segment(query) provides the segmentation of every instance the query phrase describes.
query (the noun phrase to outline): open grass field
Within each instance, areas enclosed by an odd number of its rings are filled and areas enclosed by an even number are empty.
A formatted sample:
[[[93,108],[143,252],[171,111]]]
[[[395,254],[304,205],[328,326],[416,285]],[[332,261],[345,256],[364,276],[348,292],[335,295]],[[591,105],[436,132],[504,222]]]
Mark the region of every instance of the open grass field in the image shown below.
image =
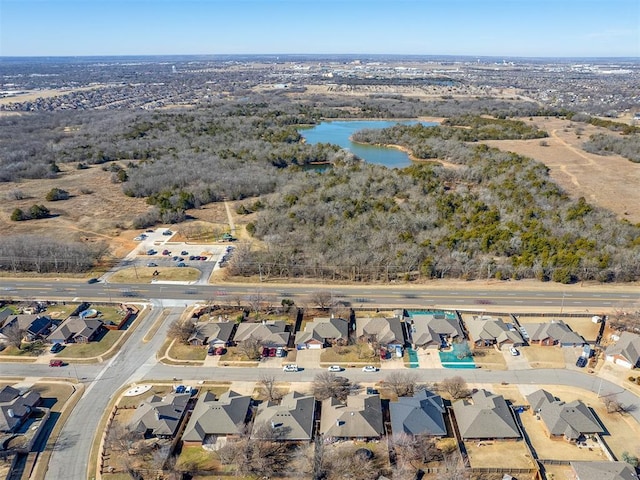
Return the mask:
[[[193,346],[184,344],[176,341],[172,343],[167,354],[170,358],[178,360],[203,361],[207,355],[207,348],[203,346]]]
[[[560,347],[554,346],[545,346],[531,345],[520,349],[522,355],[524,355],[532,368],[565,368],[565,359],[564,354]]]

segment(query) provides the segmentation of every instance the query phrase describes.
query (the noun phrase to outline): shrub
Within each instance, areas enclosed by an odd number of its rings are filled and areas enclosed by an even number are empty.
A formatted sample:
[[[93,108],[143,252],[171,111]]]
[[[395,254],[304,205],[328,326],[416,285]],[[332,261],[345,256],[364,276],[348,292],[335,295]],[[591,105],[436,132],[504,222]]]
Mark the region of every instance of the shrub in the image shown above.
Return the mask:
[[[65,200],[69,198],[69,193],[66,191],[62,189],[56,188],[52,188],[47,194],[45,198],[46,198],[47,201],[56,201]]]
[[[21,209],[17,208],[15,209],[14,209],[11,215],[11,220],[14,221],[22,221],[27,219],[24,213]]]

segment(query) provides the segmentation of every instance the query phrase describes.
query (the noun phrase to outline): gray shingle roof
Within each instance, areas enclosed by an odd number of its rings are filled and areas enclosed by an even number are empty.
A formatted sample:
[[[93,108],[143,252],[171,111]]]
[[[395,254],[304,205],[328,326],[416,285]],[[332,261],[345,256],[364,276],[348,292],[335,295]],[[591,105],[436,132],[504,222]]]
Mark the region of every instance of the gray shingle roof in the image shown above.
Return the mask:
[[[441,336],[452,339],[458,337],[462,338],[463,334],[458,321],[455,319],[446,318],[443,314],[437,314],[421,314],[413,315],[410,322],[412,330],[413,343],[418,346],[440,346],[441,342]]]
[[[282,440],[301,441],[308,441],[312,438],[315,412],[315,398],[294,391],[282,398],[280,405],[273,402],[264,402],[258,408],[252,432],[252,437],[263,428],[270,425],[273,429],[280,429],[283,433]]]
[[[507,324],[502,319],[496,318],[485,318],[481,319],[476,319],[466,322],[467,327],[471,341],[475,342],[479,340],[488,340],[501,344],[506,342],[515,343],[524,343],[521,335],[516,331],[510,330]]]
[[[131,420],[130,425],[132,429],[141,433],[151,430],[154,435],[159,436],[173,436],[180,423],[190,397],[189,393],[180,394],[174,393],[170,393],[163,397],[153,395],[147,398],[137,409]]]
[[[588,407],[579,400],[568,403],[554,399],[552,395],[547,392],[539,390],[526,397],[536,413],[538,413],[552,435],[557,436],[561,435],[573,440],[579,438],[581,434],[601,433],[605,432],[597,420]]]
[[[423,390],[410,397],[400,397],[394,402],[390,402],[389,406],[391,423],[393,435],[407,434],[410,435],[422,435],[445,436],[447,433],[444,417],[445,408],[441,397],[427,390]]]
[[[51,342],[58,342],[63,343],[79,336],[87,338],[91,337],[103,324],[103,320],[92,318],[83,318],[75,316],[77,317],[69,317],[61,324],[46,338]]]
[[[578,480],[638,480],[638,476],[631,465],[621,461],[616,461],[612,462],[606,461],[594,461],[590,462],[582,461],[572,461],[571,465],[575,473]]]
[[[296,335],[295,343],[299,344],[307,342],[313,339],[322,343],[328,339],[348,339],[348,323],[346,320],[339,318],[315,318],[313,321],[306,324],[304,330],[300,332]]]
[[[342,438],[379,438],[384,432],[381,401],[379,395],[355,395],[347,397],[346,403],[342,403],[334,398],[325,399],[322,403],[322,412],[320,428],[320,432],[327,437]]]
[[[495,395],[485,390],[481,389],[471,396],[471,400],[459,400],[453,403],[453,408],[460,433],[464,439],[497,438],[519,438],[520,434],[510,409],[502,396]]]
[[[610,356],[619,355],[625,358],[630,363],[636,367],[640,362],[640,335],[629,332],[622,332],[619,337],[619,339],[615,344],[608,346],[605,351],[605,355]]]
[[[282,321],[272,321],[274,322],[256,323],[241,323],[238,327],[234,339],[237,343],[252,338],[260,340],[263,345],[283,346],[287,344],[290,336],[289,332],[285,332],[286,323]]]
[[[356,318],[356,334],[358,338],[364,335],[375,335],[378,341],[381,345],[396,344],[404,345],[404,335],[400,318],[394,317],[387,318],[381,317]]]
[[[225,344],[231,340],[231,335],[235,326],[235,322],[199,322],[195,324],[194,332],[188,340],[190,344],[194,340],[204,344],[206,342],[210,343]]]
[[[0,432],[10,432],[17,428],[30,414],[32,410],[39,404],[41,398],[39,393],[34,391],[29,391],[21,396],[20,391],[10,386],[6,386],[0,390]]]
[[[551,322],[543,323],[530,323],[522,324],[522,326],[527,333],[531,341],[536,342],[551,338],[562,344],[572,344],[581,345],[586,343],[583,337],[572,331],[569,326],[560,320],[552,320]]]
[[[182,437],[184,441],[202,442],[207,435],[233,435],[241,432],[251,401],[251,396],[244,396],[230,390],[222,394],[217,401],[213,393],[207,392],[200,396]]]

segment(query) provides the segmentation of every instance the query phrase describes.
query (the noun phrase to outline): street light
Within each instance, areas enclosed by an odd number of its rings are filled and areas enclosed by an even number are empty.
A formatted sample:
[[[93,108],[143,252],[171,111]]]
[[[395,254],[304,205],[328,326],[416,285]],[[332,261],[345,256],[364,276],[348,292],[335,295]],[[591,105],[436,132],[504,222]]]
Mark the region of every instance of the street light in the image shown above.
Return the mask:
[[[564,302],[565,298],[565,294],[563,291],[562,295],[562,299],[560,313],[561,315],[563,312]]]

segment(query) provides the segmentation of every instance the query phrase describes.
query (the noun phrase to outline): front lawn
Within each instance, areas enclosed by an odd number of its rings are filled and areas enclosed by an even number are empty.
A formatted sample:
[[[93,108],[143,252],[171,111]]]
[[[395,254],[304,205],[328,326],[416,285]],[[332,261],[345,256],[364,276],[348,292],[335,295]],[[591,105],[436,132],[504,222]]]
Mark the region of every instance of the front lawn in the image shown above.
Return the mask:
[[[106,352],[124,335],[125,331],[109,330],[98,341],[94,341],[87,343],[67,344],[64,349],[61,351],[59,356],[65,358],[91,358],[99,356]]]
[[[320,359],[321,363],[331,364],[350,363],[363,363],[379,365],[379,358],[368,344],[358,343],[359,344],[346,346],[336,346],[323,349]]]
[[[190,361],[204,361],[207,355],[207,347],[203,346],[193,346],[174,341],[167,354],[170,359]]]

